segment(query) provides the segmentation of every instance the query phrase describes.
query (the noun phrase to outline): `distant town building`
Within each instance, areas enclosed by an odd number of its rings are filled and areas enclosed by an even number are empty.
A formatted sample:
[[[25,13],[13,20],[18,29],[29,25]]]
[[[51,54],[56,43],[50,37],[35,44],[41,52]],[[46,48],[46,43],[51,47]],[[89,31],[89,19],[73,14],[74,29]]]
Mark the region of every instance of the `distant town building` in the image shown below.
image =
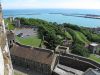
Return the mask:
[[[97,34],[100,34],[100,27],[95,27],[97,28],[86,28]]]
[[[89,46],[90,53],[91,52],[94,54],[99,54],[100,52],[100,45],[96,43],[91,43]]]
[[[100,34],[100,27],[99,27],[95,29],[95,32],[98,34]]]

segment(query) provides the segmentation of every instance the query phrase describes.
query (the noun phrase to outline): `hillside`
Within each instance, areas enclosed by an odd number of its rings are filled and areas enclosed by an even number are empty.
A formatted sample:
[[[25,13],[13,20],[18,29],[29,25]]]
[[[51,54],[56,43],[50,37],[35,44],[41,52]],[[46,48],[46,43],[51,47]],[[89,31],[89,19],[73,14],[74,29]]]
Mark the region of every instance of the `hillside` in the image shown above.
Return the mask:
[[[78,39],[80,39],[83,43],[88,44],[89,42],[89,41],[86,36],[82,33],[78,31],[75,31],[75,35],[76,35]]]
[[[67,36],[68,36],[74,40],[74,42],[77,42],[78,41],[84,44],[89,44],[90,43],[86,36],[82,33],[76,30],[70,29],[72,28],[67,28]]]
[[[54,23],[45,21],[40,19],[26,18],[17,18],[15,19],[19,19],[21,23],[21,27],[24,27],[25,25],[30,26],[37,26],[39,30],[38,31],[39,36],[38,39],[41,39],[43,44],[47,47],[45,48],[52,49],[54,50],[58,45],[62,45],[63,40],[67,39],[66,38],[71,40],[73,41],[72,44],[72,52],[73,52],[79,55],[86,56],[84,55],[88,56],[88,50],[84,47],[87,45],[92,42],[95,42],[100,43],[100,34],[97,34],[91,31],[87,28],[83,27],[80,27],[76,25],[68,24],[69,23],[57,24],[55,21]],[[21,40],[21,39],[17,37],[17,39],[16,37],[17,41],[21,43],[27,45],[38,46],[40,45],[36,41],[34,38],[29,39],[25,39]],[[13,29],[13,27],[11,26],[9,26],[11,23],[9,23],[8,27],[8,29]],[[34,39],[33,42],[27,42],[32,39],[33,39]]]

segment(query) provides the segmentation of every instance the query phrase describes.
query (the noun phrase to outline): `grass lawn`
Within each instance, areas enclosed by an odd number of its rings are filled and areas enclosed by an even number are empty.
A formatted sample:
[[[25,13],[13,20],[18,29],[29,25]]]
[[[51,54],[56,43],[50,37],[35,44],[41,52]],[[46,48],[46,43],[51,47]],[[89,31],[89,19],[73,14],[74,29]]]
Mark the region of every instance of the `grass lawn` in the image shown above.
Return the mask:
[[[16,36],[16,41],[20,43],[21,44],[30,46],[35,47],[39,47],[39,46],[41,43],[41,39],[39,39],[39,38],[35,36],[31,36],[27,38],[24,38]]]
[[[91,54],[89,58],[99,63],[100,63],[100,56],[93,54]]]
[[[75,40],[77,41],[77,40],[83,43],[86,45],[90,43],[90,41],[87,39],[87,37],[82,33],[76,30],[73,30],[74,29],[68,28],[68,31],[69,33],[66,33],[67,36],[71,37],[72,36],[73,39],[74,39],[73,41],[75,41]],[[70,36],[70,35],[72,35]]]

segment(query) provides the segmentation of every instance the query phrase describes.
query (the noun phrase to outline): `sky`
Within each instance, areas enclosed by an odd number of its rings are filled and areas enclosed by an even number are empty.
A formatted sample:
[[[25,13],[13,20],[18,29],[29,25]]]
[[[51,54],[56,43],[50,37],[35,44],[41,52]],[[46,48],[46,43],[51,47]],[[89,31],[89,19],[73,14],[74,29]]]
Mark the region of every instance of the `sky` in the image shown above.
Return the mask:
[[[1,0],[2,5],[3,9],[25,9],[40,8],[45,8],[43,9],[48,8],[55,8],[53,9],[58,8],[63,8],[78,9],[100,9],[100,0]]]

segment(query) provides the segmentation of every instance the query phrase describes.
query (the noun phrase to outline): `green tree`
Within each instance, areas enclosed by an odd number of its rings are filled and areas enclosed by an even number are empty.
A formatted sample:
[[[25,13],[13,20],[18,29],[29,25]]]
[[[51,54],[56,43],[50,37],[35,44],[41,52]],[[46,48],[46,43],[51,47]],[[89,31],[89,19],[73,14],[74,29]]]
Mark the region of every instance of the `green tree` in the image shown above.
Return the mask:
[[[72,53],[82,56],[87,57],[91,54],[89,54],[89,50],[82,45],[78,44],[76,44],[73,46]]]

